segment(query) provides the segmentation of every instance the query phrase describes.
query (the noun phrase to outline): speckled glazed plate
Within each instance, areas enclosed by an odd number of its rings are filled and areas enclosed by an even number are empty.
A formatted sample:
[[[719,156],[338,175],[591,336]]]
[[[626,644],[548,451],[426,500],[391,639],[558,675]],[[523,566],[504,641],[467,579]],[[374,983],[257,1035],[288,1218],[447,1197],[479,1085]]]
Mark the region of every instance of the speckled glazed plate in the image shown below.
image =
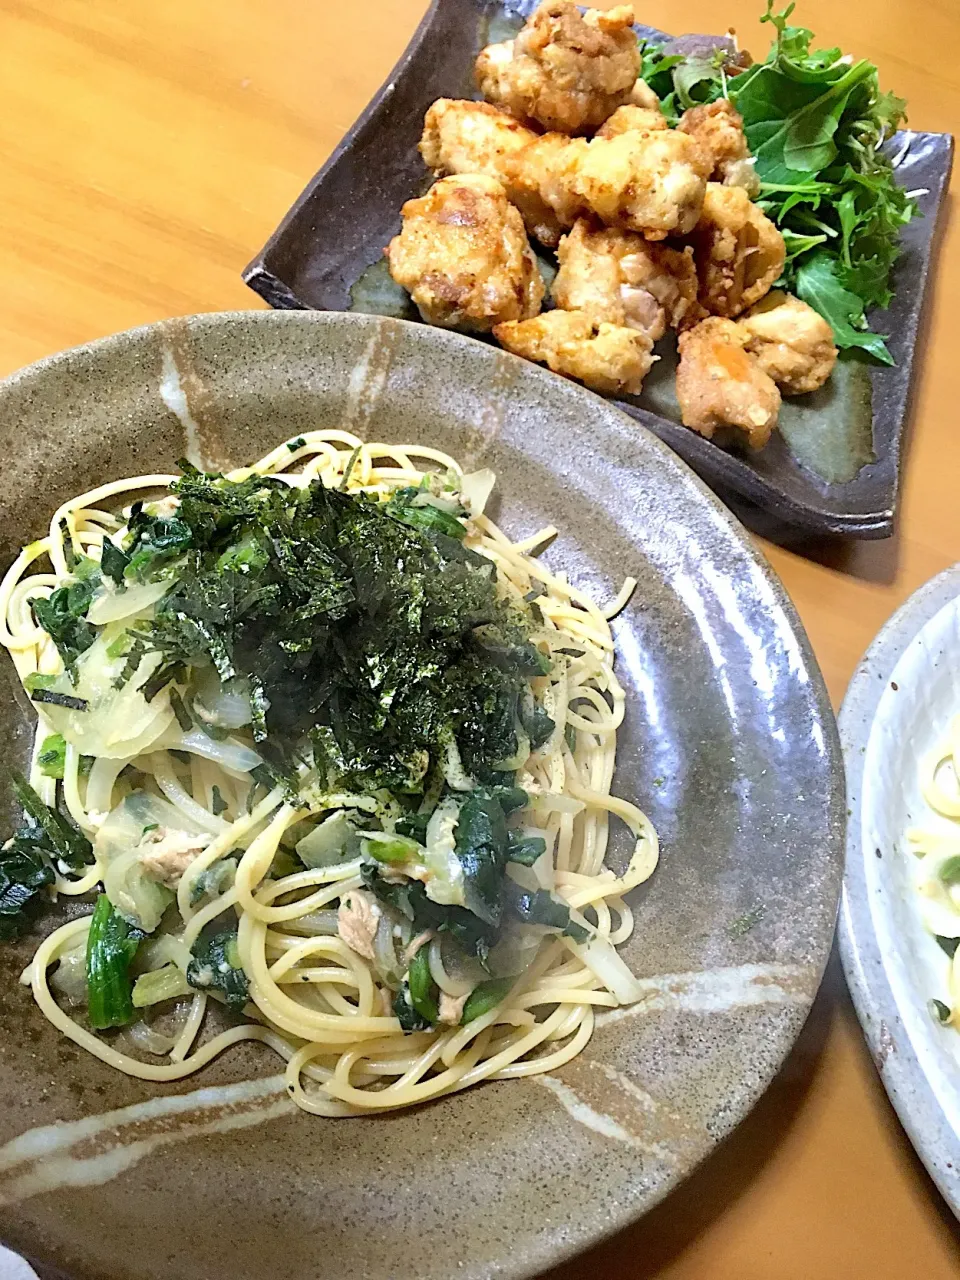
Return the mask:
[[[750,523],[769,536],[794,536],[799,531],[867,538],[885,538],[893,532],[901,476],[913,365],[938,220],[951,168],[954,140],[947,134],[909,132],[899,134],[888,144],[897,162],[897,180],[918,193],[920,214],[903,232],[903,252],[894,276],[895,298],[889,310],[873,315],[873,327],[888,336],[895,367],[881,368],[843,361],[823,391],[785,403],[779,429],[763,451],[722,447],[681,426],[674,390],[671,351],[661,342],[662,361],[646,380],[642,397],[618,402],[621,408],[658,435]],[[476,98],[472,67],[480,48],[517,30],[538,0],[435,0],[389,79],[244,272],[246,281],[274,307],[369,310],[416,317],[416,312],[379,265],[385,245],[399,229],[401,204],[424,191],[431,180],[417,150],[425,109],[439,96]],[[670,37],[638,24],[638,36],[657,41]]]
[[[847,768],[849,821],[840,936],[843,965],[859,1016],[887,1092],[923,1162],[954,1211],[960,1218],[960,1034],[933,1022],[926,1008],[931,998],[944,996],[948,960],[923,925],[904,833],[911,825],[930,825],[932,816],[922,797],[918,777],[918,762],[939,745],[960,705],[960,566],[952,567],[918,590],[886,625],[862,661],[850,685],[839,720]]]
[[[615,625],[627,706],[615,788],[646,808],[659,828],[664,852],[658,873],[635,895],[636,931],[624,954],[649,994],[638,1006],[604,1014],[585,1054],[553,1077],[496,1083],[405,1114],[340,1122],[306,1117],[287,1102],[270,1053],[244,1048],[171,1091],[126,1078],[57,1038],[15,980],[32,947],[26,944],[0,955],[0,1233],[9,1244],[82,1280],[259,1280],[263,1277],[414,1280],[531,1275],[633,1219],[674,1187],[747,1112],[790,1048],[817,989],[834,927],[842,852],[843,782],[834,722],[810,649],[784,591],[728,513],[664,445],[609,404],[529,364],[459,336],[382,318],[316,313],[267,312],[195,317],[138,330],[47,360],[0,385],[2,560],[39,532],[55,503],[106,478],[166,469],[184,452],[207,467],[241,462],[308,428],[343,426],[369,439],[440,445],[470,466],[489,465],[500,475],[502,524],[517,537],[553,522],[563,531],[547,558],[600,598],[612,596],[627,573],[640,580],[634,599]],[[0,767],[25,758],[31,717],[5,661]],[[613,846],[612,861],[622,868],[627,842]]]

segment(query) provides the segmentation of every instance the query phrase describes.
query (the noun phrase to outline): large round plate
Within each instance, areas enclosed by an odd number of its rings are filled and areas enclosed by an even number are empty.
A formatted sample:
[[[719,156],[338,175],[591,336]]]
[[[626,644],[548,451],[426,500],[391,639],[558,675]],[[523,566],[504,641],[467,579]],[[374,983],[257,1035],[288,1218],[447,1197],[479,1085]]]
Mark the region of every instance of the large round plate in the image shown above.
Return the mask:
[[[665,850],[656,876],[636,894],[637,928],[624,954],[649,993],[639,1007],[605,1013],[586,1053],[555,1076],[495,1084],[399,1116],[330,1122],[296,1113],[281,1091],[274,1057],[247,1047],[171,1092],[128,1079],[62,1042],[15,981],[30,947],[7,950],[0,966],[0,1231],[13,1246],[89,1280],[286,1276],[415,1280],[530,1275],[625,1224],[659,1200],[746,1114],[789,1049],[813,999],[829,948],[838,896],[843,822],[842,771],[832,715],[805,637],[781,587],[734,521],[681,462],[647,432],[600,399],[511,356],[452,334],[372,317],[300,313],[243,313],[164,322],[44,361],[0,386],[2,555],[39,533],[56,503],[106,478],[166,469],[184,453],[207,467],[240,462],[307,428],[343,426],[370,440],[417,441],[447,449],[469,466],[491,465],[501,478],[501,522],[517,537],[554,522],[563,533],[547,559],[600,598],[611,597],[628,573],[640,579],[635,598],[616,624],[621,678],[629,695],[615,787],[651,812]],[[31,719],[5,663],[2,769],[25,754]]]
[[[886,1090],[922,1160],[956,1215],[960,1218],[960,1034],[935,1024],[926,1009],[929,999],[943,996],[948,961],[922,922],[904,835],[909,827],[929,822],[932,816],[920,793],[918,762],[941,743],[960,706],[960,564],[939,575],[914,594],[885,626],[863,659],[849,687],[839,719],[847,770],[849,819],[840,934],[841,956],[856,1008]]]

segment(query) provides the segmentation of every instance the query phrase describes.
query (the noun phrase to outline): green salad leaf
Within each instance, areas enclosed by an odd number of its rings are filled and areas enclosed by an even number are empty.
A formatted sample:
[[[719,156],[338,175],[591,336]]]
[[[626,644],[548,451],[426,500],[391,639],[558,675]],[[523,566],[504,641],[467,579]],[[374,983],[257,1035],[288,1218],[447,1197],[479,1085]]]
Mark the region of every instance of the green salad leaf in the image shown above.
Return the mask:
[[[775,28],[775,39],[766,59],[745,69],[720,50],[712,59],[701,51],[679,59],[649,45],[643,52],[642,76],[658,96],[671,124],[685,107],[727,96],[739,112],[762,186],[758,202],[783,232],[788,256],[780,285],[793,291],[830,321],[838,347],[860,349],[879,362],[893,363],[883,337],[870,330],[865,311],[888,306],[892,296],[891,273],[900,252],[900,231],[917,213],[916,203],[895,181],[892,162],[882,147],[905,119],[905,101],[879,88],[877,67],[866,59],[846,58],[839,48],[813,49],[811,31],[789,24],[794,4],[776,13],[770,0],[761,21]]]

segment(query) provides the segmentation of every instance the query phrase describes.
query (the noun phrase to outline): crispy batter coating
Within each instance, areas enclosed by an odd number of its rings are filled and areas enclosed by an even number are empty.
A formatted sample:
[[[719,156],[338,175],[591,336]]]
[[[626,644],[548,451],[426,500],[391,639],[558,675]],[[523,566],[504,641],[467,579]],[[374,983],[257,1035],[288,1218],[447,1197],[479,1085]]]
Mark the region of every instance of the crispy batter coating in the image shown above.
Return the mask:
[[[652,240],[662,239],[671,234],[685,235],[693,230],[699,218],[704,197],[706,170],[704,159],[697,144],[686,133],[658,129],[630,130],[613,137],[596,137],[589,144],[576,174],[576,189],[586,205],[606,223],[638,232]]]
[[[575,139],[553,131],[536,138],[515,161],[513,168],[513,189],[515,200],[531,233],[544,244],[552,248],[557,245],[564,229],[569,228],[585,209],[575,183],[589,146],[585,139]]]
[[[631,28],[634,16],[629,6],[620,6],[603,12],[590,9],[582,14],[571,0],[543,0],[514,41],[487,46],[478,57],[474,74],[483,97],[521,120],[534,120],[546,129],[575,134],[594,130],[620,105],[628,100],[637,78],[641,60],[637,39]]]
[[[781,400],[776,384],[761,368],[757,358],[744,349],[748,336],[737,322],[717,317],[709,317],[680,336],[676,390],[684,424],[709,439],[718,426],[731,425],[746,430],[749,444],[754,449],[762,448],[768,441],[777,421]]]
[[[481,173],[501,180],[510,201],[518,207],[529,232],[543,243],[555,248],[561,235],[582,213],[594,212],[603,222],[638,232],[653,240],[691,231],[700,214],[705,186],[705,161],[692,138],[675,130],[647,129],[632,130],[612,138],[579,139],[556,132],[538,135],[488,104],[440,99],[427,111],[420,149],[426,163],[438,173]]]
[[[677,128],[693,137],[709,159],[711,166],[710,179],[726,185],[742,187],[752,199],[760,193],[760,183],[744,132],[742,118],[727,99],[719,99],[714,102],[689,109],[683,113]]]
[[[609,394],[639,395],[643,380],[655,359],[650,338],[645,332],[602,322],[596,323],[583,313],[556,310],[527,321],[497,325],[493,335],[507,350],[531,360],[545,364],[555,372],[580,381],[592,389]]]
[[[539,312],[545,289],[519,213],[509,202],[499,180],[478,173],[441,179],[423,197],[409,201],[402,208],[403,226],[386,250],[391,276],[410,292],[424,320],[439,326],[485,333],[501,322],[531,318]]]
[[[659,107],[649,108],[628,104],[618,108],[604,123],[595,136],[602,138],[611,138],[627,132],[636,131],[654,132],[667,130],[669,126]]]
[[[635,233],[605,227],[581,218],[561,241],[557,254],[560,266],[551,291],[558,307],[571,311],[582,311],[593,320],[643,330],[655,343],[669,327],[680,328],[696,323],[702,315],[697,300],[698,281],[691,248],[678,249],[647,241]]]
[[[799,395],[819,389],[829,378],[837,359],[832,330],[828,322],[810,306],[793,296],[775,290],[749,310],[738,322],[749,338],[745,348],[755,355],[760,366],[779,386],[784,395]]]
[[[567,180],[557,181],[552,165],[561,165],[567,149],[585,147],[560,134],[540,136],[521,124],[510,115],[486,103],[439,98],[427,111],[420,148],[425,163],[436,172],[450,174],[479,173],[498,179],[504,187],[508,198],[519,210],[529,232],[545,244],[555,247],[564,228],[572,224],[577,212],[565,213],[569,196]],[[541,181],[549,193],[559,200],[568,220],[561,223],[556,212],[539,193]],[[540,145],[520,167],[519,160],[535,142]]]
[[[704,309],[712,314],[730,318],[738,315],[765,295],[782,272],[785,256],[784,238],[772,221],[752,202],[742,188],[710,182],[707,186],[700,218],[690,238],[693,245],[700,284],[699,300]]]
[[[660,112],[660,101],[653,89],[639,76],[632,89],[628,100],[628,104]]]

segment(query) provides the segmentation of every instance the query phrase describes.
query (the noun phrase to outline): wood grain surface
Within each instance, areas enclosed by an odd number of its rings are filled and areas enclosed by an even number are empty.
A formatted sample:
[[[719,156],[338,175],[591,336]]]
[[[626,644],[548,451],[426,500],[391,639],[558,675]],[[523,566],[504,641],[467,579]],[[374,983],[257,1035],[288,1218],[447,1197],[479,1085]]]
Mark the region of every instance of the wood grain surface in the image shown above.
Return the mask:
[[[261,306],[238,274],[386,76],[426,8],[426,0],[161,0],[0,0],[0,376],[58,349],[175,314]],[[946,1279],[960,1274],[960,1234],[899,1129],[865,1049],[835,960],[797,1050],[755,1113],[688,1183],[636,1227],[554,1273],[556,1280],[668,1277],[672,1280]],[[960,557],[958,391],[959,342],[951,308],[960,293],[960,244],[949,206],[920,353],[905,495],[898,536],[884,543],[850,545],[822,542],[789,551],[763,546],[802,614],[835,700],[839,701],[856,662],[886,617],[923,581]],[[914,127],[960,133],[960,8],[955,0],[874,0],[869,5],[802,0],[797,18],[829,43],[877,61],[885,86],[908,98]],[[637,18],[669,30],[717,31],[733,24],[746,47],[765,50],[768,37],[755,23],[762,0],[688,0],[680,9],[664,0],[636,0]]]

